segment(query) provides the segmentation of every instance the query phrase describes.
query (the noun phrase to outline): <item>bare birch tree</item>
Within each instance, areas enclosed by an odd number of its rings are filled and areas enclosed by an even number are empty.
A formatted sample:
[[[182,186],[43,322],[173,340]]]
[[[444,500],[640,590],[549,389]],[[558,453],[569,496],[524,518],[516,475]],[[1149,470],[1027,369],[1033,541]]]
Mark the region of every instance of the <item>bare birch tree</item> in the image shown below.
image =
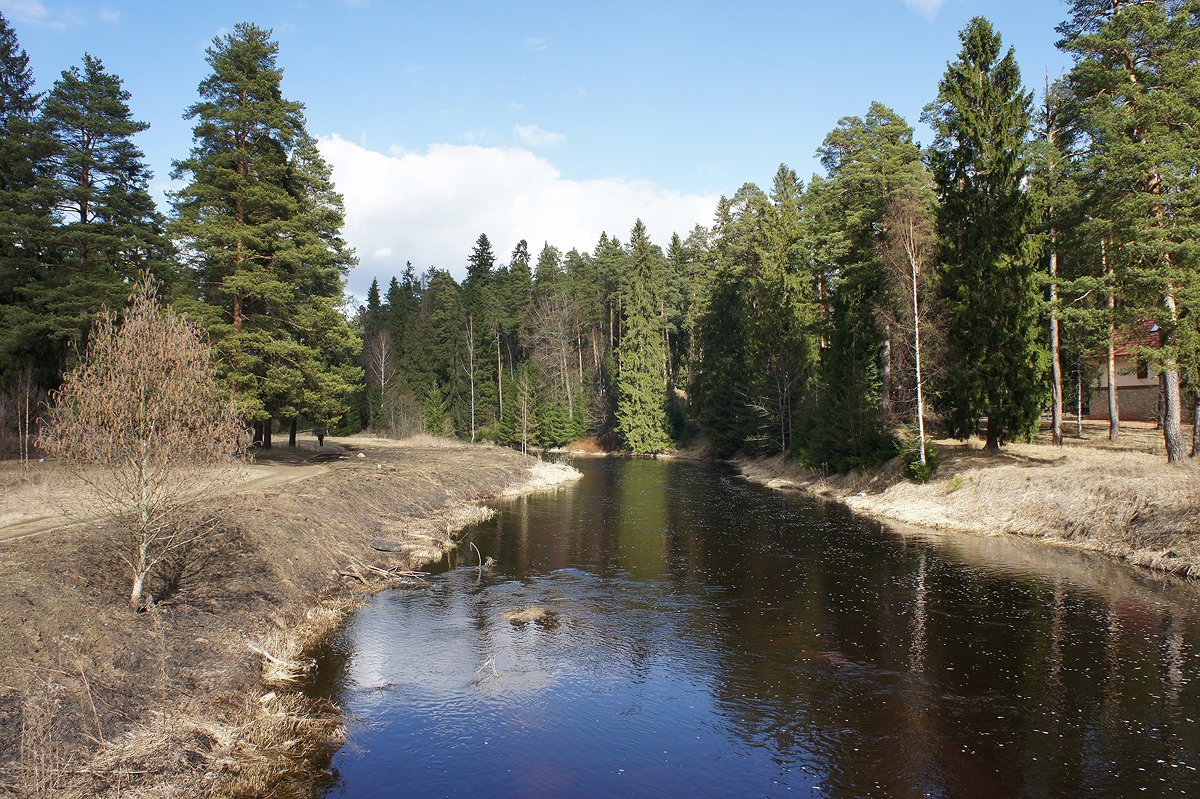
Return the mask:
[[[53,398],[38,444],[90,488],[89,510],[109,519],[124,535],[122,555],[131,573],[130,608],[141,610],[148,578],[159,564],[194,543],[214,528],[214,519],[197,508],[194,501],[207,489],[229,478],[226,472],[216,467],[229,463],[248,445],[248,430],[235,412],[230,394],[220,386],[206,334],[158,301],[154,279],[144,276],[134,289],[122,319],[109,310],[102,314],[92,334],[86,351]]]
[[[533,308],[527,321],[534,358],[541,370],[556,390],[561,391],[566,400],[569,414],[573,416],[575,412],[575,395],[572,376],[574,363],[577,359],[574,350],[578,343],[579,317],[575,302],[567,296],[551,296],[539,300]]]
[[[396,431],[395,403],[389,403],[388,395],[397,373],[392,336],[385,330],[381,329],[374,332],[367,344],[366,362],[368,375],[372,389],[379,388],[379,408],[381,412],[386,408],[390,410],[389,426],[392,436]],[[378,420],[373,420],[378,429]]]
[[[927,464],[925,423],[923,358],[922,347],[922,324],[925,313],[924,300],[931,274],[926,268],[931,256],[934,238],[926,206],[915,190],[910,188],[894,194],[883,219],[884,236],[880,251],[890,292],[899,302],[894,304],[903,312],[897,314],[896,327],[905,330],[912,357],[914,398],[919,460],[922,466]]]

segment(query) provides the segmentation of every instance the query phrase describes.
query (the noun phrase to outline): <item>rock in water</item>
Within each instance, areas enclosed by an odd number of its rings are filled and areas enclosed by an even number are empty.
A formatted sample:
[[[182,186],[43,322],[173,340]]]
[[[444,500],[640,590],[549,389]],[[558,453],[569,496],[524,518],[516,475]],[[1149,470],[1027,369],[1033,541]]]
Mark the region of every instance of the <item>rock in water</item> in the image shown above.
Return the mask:
[[[554,612],[539,606],[531,606],[529,607],[517,610],[510,609],[501,612],[500,617],[505,620],[514,623],[524,623],[543,620],[547,619],[553,616]]]

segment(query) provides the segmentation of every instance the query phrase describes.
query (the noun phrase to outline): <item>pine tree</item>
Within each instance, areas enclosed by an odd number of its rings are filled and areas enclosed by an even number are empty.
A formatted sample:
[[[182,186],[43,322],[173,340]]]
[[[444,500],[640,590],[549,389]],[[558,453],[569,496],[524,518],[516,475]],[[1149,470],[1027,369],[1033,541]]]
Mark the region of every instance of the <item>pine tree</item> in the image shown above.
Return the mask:
[[[329,171],[304,129],[303,105],[283,98],[280,87],[282,72],[276,62],[278,47],[267,30],[242,22],[229,34],[215,39],[206,56],[214,72],[200,84],[201,100],[189,108],[186,116],[196,120],[191,156],[175,163],[174,176],[188,184],[173,196],[175,215],[171,228],[190,258],[201,302],[194,310],[205,322],[221,356],[224,372],[247,417],[255,421],[263,444],[270,445],[271,419],[309,415],[319,422],[333,422],[360,372],[354,363],[360,346],[341,313],[344,274],[355,259],[340,237],[343,215],[341,202],[329,179]]]
[[[987,447],[993,449],[1012,439],[1028,437],[1036,430],[1045,393],[1045,353],[1039,329],[1040,296],[1035,276],[1036,256],[1030,245],[1031,205],[1023,184],[1028,173],[1031,94],[1024,91],[1013,51],[1002,52],[1001,39],[987,20],[977,17],[959,34],[964,47],[941,80],[938,99],[927,114],[937,134],[929,159],[941,199],[937,222],[942,241],[940,286],[947,347],[940,403],[952,434],[962,438],[972,434],[977,417],[987,415]]]
[[[1159,324],[1162,347],[1143,353],[1159,372],[1164,403],[1163,432],[1169,463],[1185,458],[1181,428],[1181,370],[1186,370],[1200,338],[1200,308],[1192,305],[1200,275],[1195,265],[1195,243],[1200,237],[1200,180],[1195,167],[1200,154],[1200,67],[1200,2],[1169,0],[1073,0],[1069,20],[1059,27],[1061,46],[1076,56],[1069,82],[1081,103],[1083,120],[1094,149],[1089,169],[1100,178],[1102,190],[1093,192],[1088,212],[1109,222],[1114,246],[1106,249],[1106,258],[1116,259],[1127,277],[1125,302],[1143,318]]]
[[[540,252],[536,264],[534,288],[534,299],[540,299],[561,296],[569,291],[562,264],[562,253],[558,248],[546,243]]]
[[[828,176],[811,184],[805,202],[815,269],[808,275],[813,285],[814,316],[819,316],[825,345],[821,352],[820,379],[813,415],[807,422],[805,448],[809,461],[841,470],[873,465],[892,453],[893,443],[889,428],[896,420],[894,412],[893,347],[897,334],[878,312],[887,302],[877,244],[885,210],[893,195],[913,182],[920,170],[919,149],[912,139],[912,128],[895,111],[875,101],[864,116],[845,117],[827,136],[818,152]]]
[[[1065,229],[1080,224],[1077,215],[1079,208],[1077,140],[1077,101],[1065,80],[1051,84],[1047,81],[1042,101],[1037,109],[1029,187],[1035,210],[1036,229],[1042,241],[1044,272],[1047,281],[1048,353],[1050,368],[1051,408],[1051,432],[1053,441],[1061,446],[1063,442],[1063,379],[1062,341],[1064,308],[1061,299],[1062,291],[1071,284],[1063,279],[1062,260]]]
[[[42,203],[54,213],[56,223],[50,234],[56,265],[45,271],[36,287],[36,303],[48,337],[58,345],[62,364],[70,347],[79,346],[101,307],[121,307],[130,285],[142,271],[166,272],[167,252],[162,220],[147,189],[150,174],[143,163],[143,154],[131,138],[150,126],[134,119],[120,78],[107,72],[99,59],[85,54],[82,66],[65,70],[45,98],[38,126],[49,150],[40,167],[39,191]]]
[[[432,269],[426,294],[427,306],[423,313],[427,320],[426,338],[431,376],[445,399],[445,403],[454,431],[470,431],[469,389],[466,370],[468,360],[465,345],[466,315],[463,308],[459,285],[446,270]]]
[[[58,354],[47,339],[36,305],[36,285],[42,278],[51,218],[37,191],[37,169],[46,153],[46,141],[38,132],[35,119],[41,96],[33,91],[34,79],[27,54],[20,47],[15,33],[4,16],[0,13],[0,379],[7,383],[26,367],[42,366],[41,374],[34,377],[44,385],[57,378],[60,365]]]
[[[653,249],[642,221],[638,220],[632,230],[629,248],[629,272],[624,307],[623,334],[619,349],[617,420],[617,431],[628,448],[634,453],[656,453],[666,449],[672,444],[667,433],[665,365],[659,332],[660,287],[655,285],[655,276],[659,269],[655,259],[662,258]]]

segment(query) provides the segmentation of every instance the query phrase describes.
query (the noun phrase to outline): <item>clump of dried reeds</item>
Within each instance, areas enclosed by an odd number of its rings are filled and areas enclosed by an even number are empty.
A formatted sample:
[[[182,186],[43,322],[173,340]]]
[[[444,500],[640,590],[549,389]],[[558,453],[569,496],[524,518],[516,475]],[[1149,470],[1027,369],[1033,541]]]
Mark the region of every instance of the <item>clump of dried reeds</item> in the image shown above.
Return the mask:
[[[309,609],[301,620],[290,624],[277,617],[275,627],[259,638],[257,642],[248,643],[248,648],[262,658],[262,680],[267,685],[283,687],[293,685],[312,669],[316,662],[304,654],[336,631],[347,614],[361,605],[360,601],[347,597],[336,597]]]

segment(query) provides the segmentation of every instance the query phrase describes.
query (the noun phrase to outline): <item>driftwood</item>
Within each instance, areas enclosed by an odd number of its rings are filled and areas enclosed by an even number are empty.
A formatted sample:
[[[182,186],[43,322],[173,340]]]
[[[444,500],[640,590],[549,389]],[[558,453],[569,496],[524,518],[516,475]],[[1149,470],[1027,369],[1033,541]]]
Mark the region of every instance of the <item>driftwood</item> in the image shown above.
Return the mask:
[[[378,587],[372,584],[372,580],[385,580],[392,581],[389,587],[431,587],[431,583],[424,579],[429,576],[428,572],[413,571],[396,567],[381,567],[368,564],[353,559],[347,568],[337,571],[340,576],[356,579],[365,586]]]

